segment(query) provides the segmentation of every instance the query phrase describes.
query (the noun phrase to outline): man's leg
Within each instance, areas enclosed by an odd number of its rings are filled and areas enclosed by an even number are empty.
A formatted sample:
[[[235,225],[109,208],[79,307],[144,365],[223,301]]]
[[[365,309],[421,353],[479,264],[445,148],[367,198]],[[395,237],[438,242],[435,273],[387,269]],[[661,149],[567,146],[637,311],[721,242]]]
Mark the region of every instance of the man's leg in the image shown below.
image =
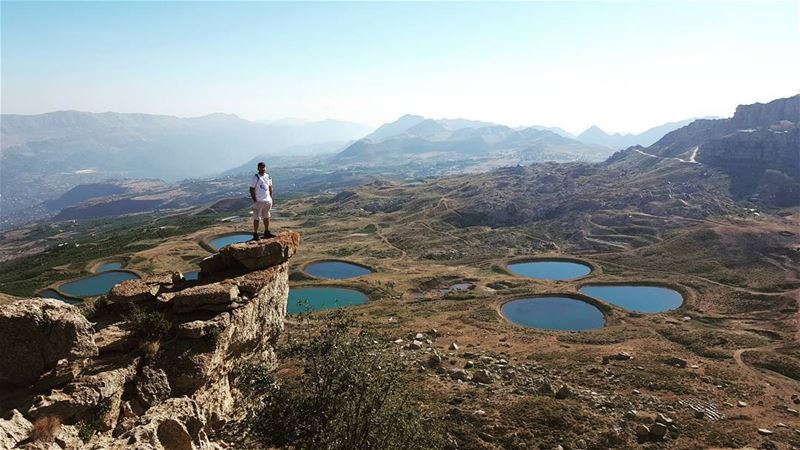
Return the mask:
[[[259,224],[259,220],[254,220],[253,223],[253,237],[254,239],[258,239],[258,232]]]

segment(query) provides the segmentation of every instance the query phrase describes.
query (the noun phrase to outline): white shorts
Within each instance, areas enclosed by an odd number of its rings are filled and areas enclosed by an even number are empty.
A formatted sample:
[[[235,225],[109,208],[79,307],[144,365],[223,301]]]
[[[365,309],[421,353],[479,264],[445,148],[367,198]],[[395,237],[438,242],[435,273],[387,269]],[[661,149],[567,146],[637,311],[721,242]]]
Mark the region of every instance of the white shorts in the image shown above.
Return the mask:
[[[273,202],[255,202],[252,207],[253,215],[253,221],[259,221],[260,218],[267,220],[271,218],[270,210]]]

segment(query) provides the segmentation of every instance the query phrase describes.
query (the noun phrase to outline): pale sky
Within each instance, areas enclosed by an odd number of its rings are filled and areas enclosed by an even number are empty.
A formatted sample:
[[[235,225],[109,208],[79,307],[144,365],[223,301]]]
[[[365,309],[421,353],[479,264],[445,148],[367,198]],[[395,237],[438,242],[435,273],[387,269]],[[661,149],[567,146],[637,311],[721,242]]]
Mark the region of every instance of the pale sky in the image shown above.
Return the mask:
[[[576,133],[595,123],[607,131],[638,132],[661,123],[699,116],[731,116],[736,105],[790,96],[800,92],[800,2],[476,3],[197,3],[133,2],[42,3],[1,1],[1,30],[0,107],[3,113],[34,114],[58,110],[140,112],[190,117],[225,111],[252,120],[291,117],[350,120],[376,126],[410,112],[434,118],[468,118],[517,126],[534,124],[561,127]]]

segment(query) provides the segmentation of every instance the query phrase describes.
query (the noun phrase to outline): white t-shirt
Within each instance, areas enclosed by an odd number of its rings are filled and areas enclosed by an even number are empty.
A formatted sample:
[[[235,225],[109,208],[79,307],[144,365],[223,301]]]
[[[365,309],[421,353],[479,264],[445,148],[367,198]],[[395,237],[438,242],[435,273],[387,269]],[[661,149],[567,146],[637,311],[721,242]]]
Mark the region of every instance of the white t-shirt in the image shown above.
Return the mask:
[[[268,188],[272,186],[272,180],[268,173],[266,173],[262,176],[256,173],[252,179],[250,185],[251,188],[255,188],[255,194],[257,202],[273,202]]]

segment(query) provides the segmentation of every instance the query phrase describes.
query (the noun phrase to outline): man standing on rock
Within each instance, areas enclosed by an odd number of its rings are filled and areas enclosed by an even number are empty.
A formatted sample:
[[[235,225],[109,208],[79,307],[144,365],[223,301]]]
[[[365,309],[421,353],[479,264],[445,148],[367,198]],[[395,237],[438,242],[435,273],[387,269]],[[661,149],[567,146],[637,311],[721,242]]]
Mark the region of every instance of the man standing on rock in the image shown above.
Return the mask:
[[[264,162],[259,162],[257,166],[258,171],[253,177],[250,184],[249,191],[253,204],[253,227],[254,225],[253,239],[258,240],[259,219],[263,219],[264,223],[264,230],[263,239],[275,237],[269,230],[273,191],[271,177],[266,172],[266,166]]]

